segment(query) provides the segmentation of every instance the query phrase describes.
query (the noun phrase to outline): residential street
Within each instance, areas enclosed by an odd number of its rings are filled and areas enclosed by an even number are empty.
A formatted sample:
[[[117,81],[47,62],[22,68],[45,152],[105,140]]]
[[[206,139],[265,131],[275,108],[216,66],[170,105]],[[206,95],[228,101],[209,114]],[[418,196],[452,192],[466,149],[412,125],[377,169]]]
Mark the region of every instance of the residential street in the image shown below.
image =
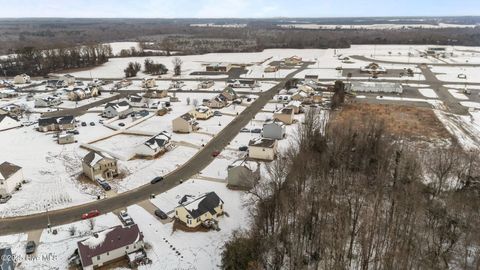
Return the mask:
[[[81,205],[59,210],[48,211],[48,215],[43,213],[25,216],[5,218],[0,221],[0,235],[5,235],[31,231],[44,228],[47,228],[48,220],[50,220],[52,226],[67,224],[81,219],[81,215],[92,210],[98,210],[102,213],[106,213],[138,203],[148,198],[153,194],[158,194],[167,191],[180,184],[180,180],[187,180],[201,171],[213,161],[212,152],[224,149],[229,143],[240,131],[274,96],[279,91],[284,88],[285,82],[292,78],[307,67],[309,63],[305,63],[301,68],[290,74],[278,84],[262,94],[258,98],[227,126],[221,131],[201,150],[181,167],[166,176],[164,181],[154,185],[148,184],[127,192],[121,193],[116,196]],[[76,110],[83,110],[80,107]],[[145,182],[150,181],[147,178]]]

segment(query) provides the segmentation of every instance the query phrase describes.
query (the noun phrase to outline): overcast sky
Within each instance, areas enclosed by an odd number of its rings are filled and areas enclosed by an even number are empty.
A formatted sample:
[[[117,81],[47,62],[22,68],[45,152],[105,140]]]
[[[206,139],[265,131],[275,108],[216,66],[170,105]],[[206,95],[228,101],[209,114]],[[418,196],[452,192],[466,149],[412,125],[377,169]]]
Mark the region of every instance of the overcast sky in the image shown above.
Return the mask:
[[[0,0],[0,17],[98,17],[166,18],[218,18],[245,17],[249,18],[258,17],[326,17],[373,16],[441,16],[480,15],[480,0],[384,0],[380,1],[370,0],[265,0]]]

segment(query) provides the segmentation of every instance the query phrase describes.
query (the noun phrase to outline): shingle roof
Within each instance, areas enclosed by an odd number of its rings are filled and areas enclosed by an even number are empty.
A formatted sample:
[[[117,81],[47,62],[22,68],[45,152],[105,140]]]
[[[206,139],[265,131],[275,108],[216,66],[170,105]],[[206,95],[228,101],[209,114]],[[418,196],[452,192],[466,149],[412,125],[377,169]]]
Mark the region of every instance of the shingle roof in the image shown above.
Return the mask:
[[[58,125],[70,124],[74,122],[74,116],[59,116],[61,117],[57,117],[43,118],[38,120],[38,125],[41,126],[47,126],[53,124],[60,124]]]
[[[3,162],[5,163],[0,164],[0,180],[5,180],[9,178],[9,177],[17,172],[22,169],[22,168],[14,164],[7,162]]]
[[[216,213],[215,208],[224,203],[215,192],[209,192],[198,198],[194,200],[187,203],[181,204],[187,211],[193,219],[197,218],[208,212],[210,212],[212,215]]]
[[[111,159],[115,159],[109,155],[105,153],[91,151],[86,155],[84,156],[83,161],[87,164],[91,166],[95,165],[99,161],[104,158]]]
[[[84,268],[92,264],[92,257],[94,257],[119,248],[136,243],[143,240],[143,235],[140,231],[137,224],[127,227],[117,226],[97,233],[92,236],[77,243],[78,247],[79,254]]]
[[[260,139],[252,140],[249,142],[249,146],[260,147],[269,148],[273,148],[275,144],[276,140],[264,138],[258,138]]]

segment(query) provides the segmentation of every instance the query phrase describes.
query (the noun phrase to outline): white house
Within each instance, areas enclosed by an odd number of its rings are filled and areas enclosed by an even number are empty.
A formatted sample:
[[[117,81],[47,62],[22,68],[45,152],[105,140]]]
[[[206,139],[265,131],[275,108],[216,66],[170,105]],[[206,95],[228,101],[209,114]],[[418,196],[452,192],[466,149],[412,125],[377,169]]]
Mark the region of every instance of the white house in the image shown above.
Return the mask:
[[[29,75],[25,74],[21,74],[16,76],[15,75],[13,82],[15,84],[27,84],[31,83],[31,79]]]
[[[24,181],[24,178],[22,168],[14,164],[7,162],[3,162],[5,163],[0,164],[0,197],[10,194]]]
[[[0,115],[0,131],[2,131],[15,128],[18,127],[22,126],[21,125],[20,121],[17,120],[8,115]]]
[[[140,231],[137,224],[134,225],[126,227],[118,226],[110,228],[100,232],[94,233],[92,236],[77,243],[79,257],[83,269],[93,270],[115,260],[126,256],[132,253],[144,249],[144,236]]]
[[[39,98],[35,100],[35,108],[42,108],[56,106],[62,103],[62,101],[60,97],[51,96],[47,96],[45,97]]]
[[[255,159],[272,161],[275,159],[277,152],[277,141],[273,139],[261,138],[254,140],[250,140],[248,150],[249,148],[249,157]]]
[[[105,107],[104,111],[102,112],[102,116],[108,118],[118,117],[122,118],[127,116],[133,112],[133,109],[131,105],[126,101],[120,101],[122,102],[114,103],[108,103]]]
[[[164,131],[151,138],[144,143],[138,146],[136,152],[139,156],[153,157],[160,153],[167,151],[169,146],[170,146],[171,134],[165,131]]]

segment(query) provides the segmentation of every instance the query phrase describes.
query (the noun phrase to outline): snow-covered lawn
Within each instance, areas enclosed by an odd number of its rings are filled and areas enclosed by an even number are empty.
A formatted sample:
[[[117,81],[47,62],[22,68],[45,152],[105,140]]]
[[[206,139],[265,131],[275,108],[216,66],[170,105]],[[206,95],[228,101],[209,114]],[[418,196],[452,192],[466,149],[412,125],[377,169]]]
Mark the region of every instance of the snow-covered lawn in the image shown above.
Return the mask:
[[[428,99],[410,98],[399,97],[385,96],[377,96],[376,99],[381,100],[403,101],[414,102],[423,102],[431,104],[433,107],[438,108],[443,108],[443,102],[439,100]]]
[[[425,97],[430,98],[438,98],[438,96],[433,89],[427,88],[421,88],[417,90],[421,93],[419,94],[421,94]]]
[[[453,89],[450,89],[448,90],[451,95],[455,98],[459,100],[469,100],[469,99],[465,94],[461,93],[461,91]]]
[[[480,103],[476,102],[462,101],[464,102],[460,102],[461,105],[469,108],[480,109]]]

